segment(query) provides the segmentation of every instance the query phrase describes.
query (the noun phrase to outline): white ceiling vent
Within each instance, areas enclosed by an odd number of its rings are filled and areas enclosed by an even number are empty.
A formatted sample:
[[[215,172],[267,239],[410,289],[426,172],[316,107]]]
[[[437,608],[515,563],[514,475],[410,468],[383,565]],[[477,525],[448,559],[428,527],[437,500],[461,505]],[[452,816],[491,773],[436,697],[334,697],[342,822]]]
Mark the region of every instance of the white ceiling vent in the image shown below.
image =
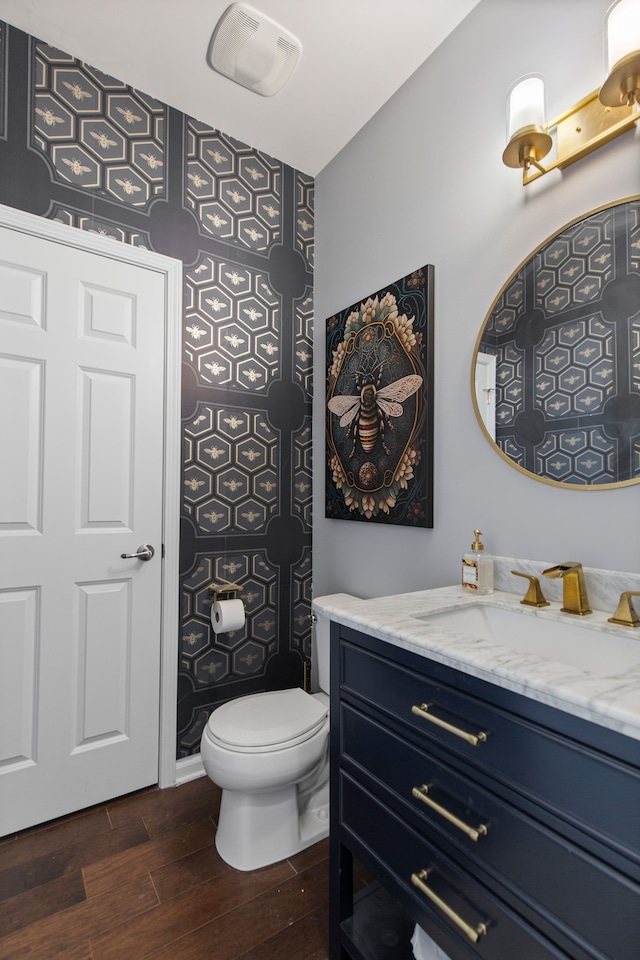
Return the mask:
[[[272,96],[280,90],[294,72],[302,51],[301,43],[296,37],[272,19],[244,2],[235,2],[228,7],[218,23],[211,38],[207,59],[212,68],[240,84],[263,96]]]

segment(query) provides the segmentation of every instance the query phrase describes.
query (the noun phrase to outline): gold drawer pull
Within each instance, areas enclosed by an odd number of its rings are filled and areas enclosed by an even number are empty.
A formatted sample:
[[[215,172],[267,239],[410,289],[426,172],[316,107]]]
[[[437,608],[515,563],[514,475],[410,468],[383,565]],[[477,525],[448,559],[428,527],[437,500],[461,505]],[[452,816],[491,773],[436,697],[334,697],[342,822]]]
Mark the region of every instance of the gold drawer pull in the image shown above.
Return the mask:
[[[487,926],[483,923],[479,923],[475,928],[469,925],[424,883],[428,875],[428,870],[421,870],[419,874],[412,873],[411,878],[412,883],[419,889],[451,920],[462,930],[473,943],[477,943],[480,937],[487,933]]]
[[[485,824],[481,824],[476,828],[471,827],[458,818],[446,809],[432,800],[428,795],[429,787],[424,784],[420,787],[414,787],[412,790],[412,795],[427,805],[463,832],[473,840],[477,842],[480,837],[487,835],[488,829]]]
[[[413,705],[411,709],[413,714],[417,715],[459,737],[465,740],[473,746],[477,746],[478,744],[487,740],[487,733],[481,732],[477,734],[471,734],[444,721],[428,713],[429,705],[424,703],[419,706]]]

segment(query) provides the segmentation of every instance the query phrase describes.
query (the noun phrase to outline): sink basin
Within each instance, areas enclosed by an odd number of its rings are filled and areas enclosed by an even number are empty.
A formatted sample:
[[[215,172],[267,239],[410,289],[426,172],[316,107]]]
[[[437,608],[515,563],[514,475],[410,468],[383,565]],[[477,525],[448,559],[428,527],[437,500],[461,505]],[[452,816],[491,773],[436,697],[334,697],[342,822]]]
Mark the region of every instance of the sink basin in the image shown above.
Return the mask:
[[[517,651],[561,662],[579,669],[604,675],[614,675],[640,664],[640,636],[623,636],[589,628],[569,615],[561,622],[537,614],[529,615],[484,604],[471,604],[440,613],[419,615],[418,619],[442,629],[460,632],[487,640],[494,640]]]

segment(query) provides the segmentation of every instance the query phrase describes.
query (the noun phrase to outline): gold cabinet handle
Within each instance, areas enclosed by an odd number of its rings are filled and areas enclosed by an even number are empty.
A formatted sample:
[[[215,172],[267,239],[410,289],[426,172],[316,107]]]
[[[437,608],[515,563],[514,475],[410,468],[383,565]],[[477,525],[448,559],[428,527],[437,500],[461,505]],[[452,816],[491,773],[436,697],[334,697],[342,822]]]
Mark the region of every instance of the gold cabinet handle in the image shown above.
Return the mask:
[[[424,882],[428,876],[428,870],[422,870],[417,874],[413,873],[411,876],[412,883],[419,889],[457,926],[462,930],[473,943],[477,943],[481,936],[485,935],[487,931],[486,923],[479,923],[475,928],[468,924],[429,887]]]
[[[485,824],[481,824],[476,828],[470,826],[458,818],[445,808],[435,802],[428,796],[429,786],[424,784],[420,787],[416,787],[412,788],[412,796],[424,803],[463,832],[474,841],[477,842],[481,836],[487,836],[488,829]]]
[[[429,705],[424,703],[419,706],[413,705],[411,709],[412,713],[434,724],[463,739],[472,745],[477,746],[481,743],[487,741],[487,735],[484,731],[477,734],[472,734],[452,725],[429,713]]]

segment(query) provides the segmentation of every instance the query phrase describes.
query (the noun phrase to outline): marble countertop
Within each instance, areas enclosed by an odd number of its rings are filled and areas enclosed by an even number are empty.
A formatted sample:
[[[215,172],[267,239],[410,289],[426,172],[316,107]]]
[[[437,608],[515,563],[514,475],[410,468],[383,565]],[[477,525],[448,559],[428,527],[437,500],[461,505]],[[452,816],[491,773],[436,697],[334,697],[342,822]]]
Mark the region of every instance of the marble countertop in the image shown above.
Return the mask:
[[[566,622],[573,615],[560,613],[561,602],[552,600],[549,607],[538,609],[521,606],[522,595],[500,590],[482,598],[456,585],[393,596],[362,600],[346,594],[336,594],[315,598],[312,604],[315,612],[334,621],[510,690],[640,740],[640,630],[611,625],[606,621],[611,614],[595,609],[591,615],[578,618],[580,627],[599,632],[605,645],[607,635],[624,637],[626,642],[638,642],[638,659],[635,665],[619,673],[607,672],[607,665],[599,670],[583,669],[555,660],[521,652],[493,639],[486,639],[416,618],[461,607],[467,604],[486,604],[547,621],[552,631],[554,621]]]

